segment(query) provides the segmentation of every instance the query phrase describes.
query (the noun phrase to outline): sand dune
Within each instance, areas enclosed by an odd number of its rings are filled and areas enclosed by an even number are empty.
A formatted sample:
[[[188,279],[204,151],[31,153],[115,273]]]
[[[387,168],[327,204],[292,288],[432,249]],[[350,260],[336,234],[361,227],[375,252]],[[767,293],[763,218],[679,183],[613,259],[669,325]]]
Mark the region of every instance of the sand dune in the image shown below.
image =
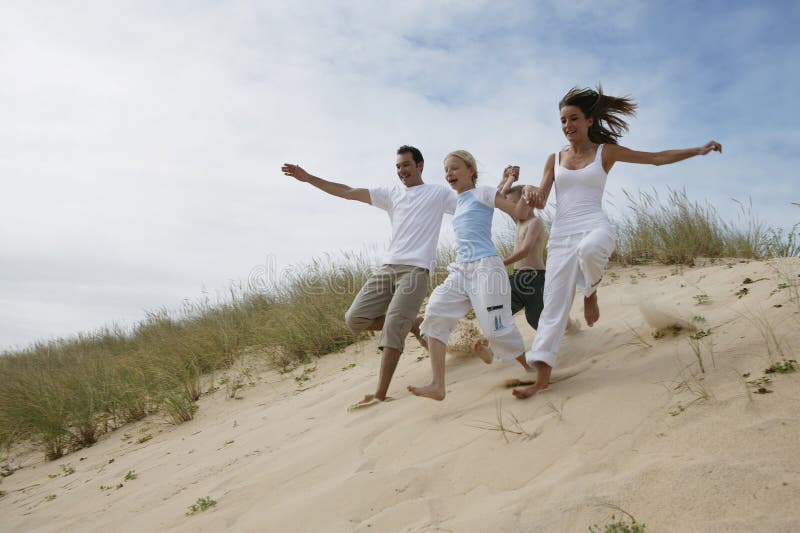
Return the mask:
[[[773,361],[800,356],[800,302],[790,300],[793,288],[778,288],[788,277],[800,283],[800,260],[775,262],[720,261],[698,268],[650,267],[612,269],[600,292],[600,323],[564,339],[557,373],[559,380],[546,391],[526,401],[515,400],[502,383],[509,378],[530,379],[516,364],[487,364],[462,354],[448,359],[448,397],[440,403],[411,396],[404,386],[425,383],[431,373],[425,353],[410,336],[390,393],[396,400],[348,413],[347,407],[374,388],[379,362],[374,338],[284,375],[263,370],[237,400],[228,398],[224,387],[203,397],[195,420],[176,427],[155,418],[112,432],[93,447],[47,463],[38,452],[18,450],[9,462],[23,467],[0,483],[0,531],[443,531],[466,532],[509,531],[577,532],[605,522],[615,511],[597,504],[604,501],[622,507],[653,532],[800,532],[800,373],[770,374],[771,383],[751,385]],[[206,496],[218,502],[211,509],[186,516],[189,506]],[[517,320],[529,345],[533,334],[521,315]],[[761,332],[769,323],[779,342],[770,344]],[[692,344],[700,351],[706,372],[701,374]],[[572,315],[581,317],[581,301],[577,297]],[[510,432],[498,431],[498,416]],[[755,394],[760,385],[772,393]]]

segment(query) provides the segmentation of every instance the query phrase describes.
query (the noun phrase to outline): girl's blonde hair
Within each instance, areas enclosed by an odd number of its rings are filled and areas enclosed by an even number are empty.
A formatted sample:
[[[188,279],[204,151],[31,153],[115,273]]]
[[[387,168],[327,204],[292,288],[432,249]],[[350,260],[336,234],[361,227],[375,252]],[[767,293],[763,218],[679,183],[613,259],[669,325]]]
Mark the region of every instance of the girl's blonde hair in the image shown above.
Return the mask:
[[[444,159],[445,160],[450,157],[456,157],[462,160],[468,167],[474,171],[473,184],[477,183],[478,175],[477,164],[475,159],[472,154],[465,150],[456,150],[449,153]]]

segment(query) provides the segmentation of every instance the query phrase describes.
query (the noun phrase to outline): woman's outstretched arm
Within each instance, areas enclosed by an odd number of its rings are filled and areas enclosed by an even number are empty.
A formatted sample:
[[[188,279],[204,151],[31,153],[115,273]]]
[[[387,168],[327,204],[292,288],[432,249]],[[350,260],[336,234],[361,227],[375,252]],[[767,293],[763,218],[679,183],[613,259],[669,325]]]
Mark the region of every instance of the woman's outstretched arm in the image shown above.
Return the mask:
[[[652,152],[636,151],[622,146],[611,144],[606,144],[602,154],[603,162],[603,166],[606,172],[609,172],[614,163],[620,162],[640,164],[665,165],[675,163],[696,156],[705,155],[713,151],[722,152],[722,144],[712,140],[702,146],[693,148],[669,150],[657,152]]]

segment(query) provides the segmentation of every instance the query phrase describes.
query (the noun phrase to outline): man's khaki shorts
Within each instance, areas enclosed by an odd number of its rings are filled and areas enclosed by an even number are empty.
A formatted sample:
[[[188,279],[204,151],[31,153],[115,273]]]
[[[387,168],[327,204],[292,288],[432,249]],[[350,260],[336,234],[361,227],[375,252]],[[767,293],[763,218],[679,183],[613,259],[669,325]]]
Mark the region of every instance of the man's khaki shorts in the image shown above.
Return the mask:
[[[420,309],[421,304],[427,293],[430,276],[428,269],[405,265],[383,265],[378,271],[372,274],[355,298],[345,316],[348,327],[355,333],[361,332],[377,319],[385,317],[380,342],[380,349],[387,347],[403,352],[406,338]]]

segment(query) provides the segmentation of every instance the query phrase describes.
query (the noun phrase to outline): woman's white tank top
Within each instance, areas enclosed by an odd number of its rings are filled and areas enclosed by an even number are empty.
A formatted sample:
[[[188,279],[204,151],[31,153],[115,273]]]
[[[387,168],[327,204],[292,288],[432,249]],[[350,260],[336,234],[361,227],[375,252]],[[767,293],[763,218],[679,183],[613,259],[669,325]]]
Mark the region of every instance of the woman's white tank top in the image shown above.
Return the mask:
[[[599,144],[594,161],[585,167],[575,170],[566,169],[560,165],[560,150],[555,153],[554,185],[556,194],[556,210],[549,238],[568,236],[593,230],[599,227],[612,227],[602,209],[602,200],[607,177],[602,165],[602,152],[604,144]]]

